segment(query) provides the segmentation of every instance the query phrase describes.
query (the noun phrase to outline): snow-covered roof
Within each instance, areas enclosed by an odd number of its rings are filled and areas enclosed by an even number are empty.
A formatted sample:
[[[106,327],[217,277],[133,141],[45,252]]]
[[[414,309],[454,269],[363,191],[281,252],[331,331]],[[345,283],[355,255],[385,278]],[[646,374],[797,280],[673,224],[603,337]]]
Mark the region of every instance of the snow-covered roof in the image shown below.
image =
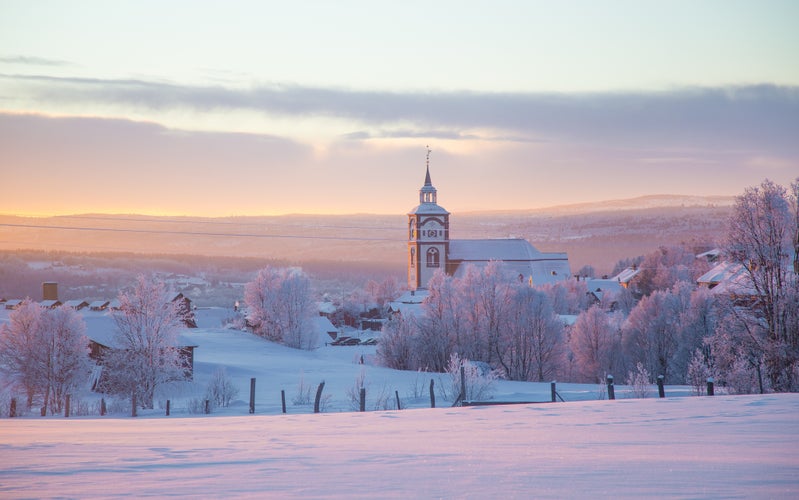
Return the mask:
[[[81,314],[86,326],[86,336],[91,340],[101,345],[112,348],[117,346],[116,338],[116,324],[113,318],[110,314],[93,312],[95,313],[91,313]],[[183,333],[179,333],[176,346],[183,347],[197,347],[196,343]]]
[[[90,303],[89,306],[92,309],[100,309],[104,308],[108,306],[110,302],[107,300],[98,300]]]
[[[338,330],[331,322],[328,317],[322,316],[314,316],[313,318],[314,324],[318,332],[321,333],[337,332]]]
[[[405,291],[402,295],[391,302],[392,304],[396,303],[413,304],[418,304],[422,303],[429,294],[427,290],[421,289],[420,290],[410,291]]]
[[[714,294],[756,295],[756,292],[752,285],[750,277],[745,268],[742,264],[729,262],[724,261],[718,264],[697,279],[697,284],[711,288]]]
[[[389,305],[389,311],[394,313],[398,313],[405,317],[416,316],[421,316],[423,313],[423,309],[421,303],[390,302]]]
[[[628,283],[641,272],[641,268],[635,267],[628,267],[612,278],[614,280],[620,283]]]
[[[697,279],[697,283],[701,285],[712,286],[717,285],[722,282],[730,279],[745,270],[742,265],[738,263],[733,263],[724,261],[718,264]]]
[[[44,300],[39,303],[41,307],[48,308],[56,307],[62,304],[59,300],[51,299],[49,300]]]
[[[620,281],[615,278],[600,279],[594,278],[586,278],[585,280],[587,288],[589,292],[617,292],[621,291],[623,287]]]
[[[69,306],[67,307],[77,308],[81,306],[82,305],[88,305],[88,303],[84,300],[76,299],[72,299],[74,300],[69,300],[64,302],[64,305]]]
[[[436,203],[422,203],[408,212],[408,215],[447,215],[450,213],[448,211]]]
[[[336,312],[336,307],[334,303],[329,301],[325,301],[321,302],[317,302],[317,307],[319,312],[325,314],[332,314]]]
[[[569,278],[571,274],[567,254],[559,252],[555,253],[545,253],[539,251],[525,239],[512,238],[514,239],[496,239],[450,240],[448,260],[458,267],[451,273],[456,277],[461,277],[465,274],[467,265],[471,264],[480,268],[485,266],[492,261],[502,261],[506,268],[515,275],[521,275],[525,281],[531,281],[533,285],[538,285],[555,283]]]

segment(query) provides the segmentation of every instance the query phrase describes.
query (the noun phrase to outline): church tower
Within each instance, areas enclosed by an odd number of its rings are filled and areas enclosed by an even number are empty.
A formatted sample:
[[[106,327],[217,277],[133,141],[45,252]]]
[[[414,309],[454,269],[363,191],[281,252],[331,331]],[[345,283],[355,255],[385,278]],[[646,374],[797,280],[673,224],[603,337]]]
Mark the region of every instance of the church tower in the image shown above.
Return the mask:
[[[437,204],[437,191],[431,182],[429,167],[430,148],[427,153],[425,182],[419,192],[419,205],[408,213],[408,285],[411,290],[422,289],[426,288],[429,280],[437,270],[446,271],[447,257],[449,250],[449,212]]]

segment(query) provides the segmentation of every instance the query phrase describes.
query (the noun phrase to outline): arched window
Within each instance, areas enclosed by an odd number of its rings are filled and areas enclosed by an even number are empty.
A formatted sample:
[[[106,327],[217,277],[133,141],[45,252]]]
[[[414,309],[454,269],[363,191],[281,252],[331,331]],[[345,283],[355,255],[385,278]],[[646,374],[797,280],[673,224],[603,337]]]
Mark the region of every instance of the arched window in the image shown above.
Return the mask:
[[[426,259],[427,267],[433,267],[437,268],[440,264],[439,254],[439,250],[434,247],[429,249],[428,248],[426,255]]]
[[[411,267],[415,267],[415,248],[411,248],[410,251],[410,265]]]

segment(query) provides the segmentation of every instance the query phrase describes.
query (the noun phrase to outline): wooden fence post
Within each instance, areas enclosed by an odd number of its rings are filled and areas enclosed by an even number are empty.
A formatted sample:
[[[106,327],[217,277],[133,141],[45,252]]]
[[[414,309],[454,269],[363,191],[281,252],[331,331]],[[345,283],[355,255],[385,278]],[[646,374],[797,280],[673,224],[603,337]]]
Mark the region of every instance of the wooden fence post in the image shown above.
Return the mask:
[[[285,414],[286,414],[286,405],[285,394],[285,390],[281,390],[281,397],[282,413]]]
[[[711,377],[707,379],[707,395],[710,396],[714,396],[714,379]]]
[[[324,387],[325,383],[323,380],[319,385],[316,393],[314,405],[314,413],[319,413],[320,411],[320,404],[322,392]]]
[[[135,390],[132,392],[131,401],[131,417],[136,417],[137,415],[137,410],[136,405],[137,407],[137,400]]]
[[[657,378],[658,393],[660,398],[665,398],[664,377],[663,375],[659,375]]]
[[[171,405],[170,400],[166,400],[166,409],[165,414],[166,416],[170,416],[170,407]]]
[[[359,411],[361,412],[365,412],[366,392],[365,388],[361,386],[359,393],[360,397],[359,400]]]
[[[67,394],[65,398],[65,406],[64,415],[67,419],[70,415],[70,409],[71,395]]]
[[[16,408],[17,402],[16,398],[12,398],[10,402],[9,418],[13,418],[16,417]]]
[[[611,400],[615,400],[615,398],[614,379],[612,375],[607,375],[607,383],[608,399]]]
[[[434,383],[434,379],[431,378],[429,389],[430,398],[431,404],[431,408],[435,408],[435,402]]]
[[[461,386],[460,400],[462,404],[466,399],[466,395],[467,393],[466,389],[466,385],[465,366],[463,365],[462,364],[460,368]]]
[[[100,407],[100,414],[101,416],[105,416],[107,412],[106,402],[105,402],[104,398],[101,398]]]
[[[250,382],[250,392],[249,409],[249,413],[254,415],[255,411],[255,383],[256,379],[251,377]]]
[[[398,390],[395,390],[396,401],[397,405],[397,410],[401,410],[401,406],[400,399],[398,392]]]
[[[206,414],[210,414],[210,403],[208,399],[207,398],[204,402],[204,413]]]
[[[551,402],[556,402],[557,393],[556,388],[556,381],[552,381],[551,384]]]

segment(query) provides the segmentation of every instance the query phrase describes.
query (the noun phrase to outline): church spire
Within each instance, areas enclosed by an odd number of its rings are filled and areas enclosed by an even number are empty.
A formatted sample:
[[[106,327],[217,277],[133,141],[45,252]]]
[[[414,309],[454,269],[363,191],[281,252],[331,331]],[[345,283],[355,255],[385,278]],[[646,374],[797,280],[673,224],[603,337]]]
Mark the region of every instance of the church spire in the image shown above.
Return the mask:
[[[429,160],[431,151],[428,145],[427,149],[426,162],[426,173],[424,186],[420,190],[420,203],[430,203],[435,204],[437,201],[437,193],[435,187],[433,187],[430,176],[429,167]]]
[[[429,164],[430,154],[433,150],[430,150],[429,146],[426,146],[427,153],[426,158],[426,174],[425,181],[424,185],[432,187],[432,185],[429,170]]]

